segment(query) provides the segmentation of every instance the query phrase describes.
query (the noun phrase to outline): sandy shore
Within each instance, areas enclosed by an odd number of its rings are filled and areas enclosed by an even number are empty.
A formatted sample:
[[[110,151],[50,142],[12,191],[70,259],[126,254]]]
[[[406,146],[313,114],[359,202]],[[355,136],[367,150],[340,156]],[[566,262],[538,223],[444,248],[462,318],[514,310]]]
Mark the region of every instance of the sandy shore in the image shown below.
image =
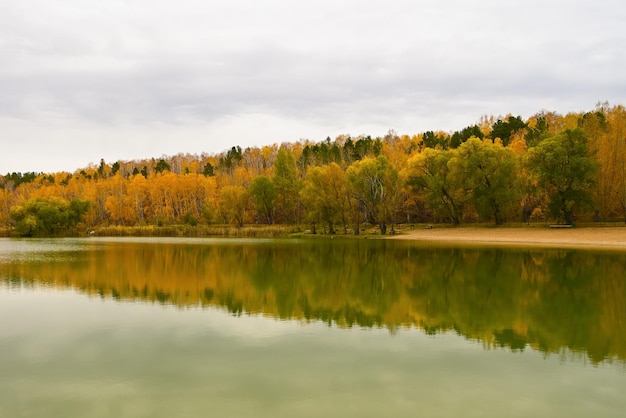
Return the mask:
[[[481,244],[519,246],[557,247],[564,248],[598,248],[626,250],[626,227],[583,227],[573,228],[525,227],[503,227],[499,228],[491,227],[439,227],[435,226],[431,229],[420,229],[406,230],[391,239],[396,239],[473,244]]]

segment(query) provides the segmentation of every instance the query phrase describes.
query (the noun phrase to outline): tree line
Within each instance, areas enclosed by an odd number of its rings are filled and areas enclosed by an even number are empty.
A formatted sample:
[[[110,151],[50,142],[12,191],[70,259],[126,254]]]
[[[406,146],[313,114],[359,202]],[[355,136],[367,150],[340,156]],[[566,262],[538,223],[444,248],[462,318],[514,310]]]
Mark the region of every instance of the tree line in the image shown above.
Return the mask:
[[[108,162],[104,161],[72,172],[44,173],[8,173],[0,178],[0,226],[23,235],[40,235],[62,233],[76,226],[80,220],[89,228],[112,225],[233,224],[309,224],[313,232],[358,234],[366,224],[376,226],[383,235],[400,223],[442,222],[455,224],[479,222],[556,222],[571,224],[577,221],[626,221],[626,110],[624,106],[599,103],[593,111],[563,114],[541,111],[525,120],[521,116],[483,117],[477,123],[455,132],[429,131],[411,136],[390,131],[383,137],[362,136],[357,138],[344,135],[318,142],[308,140],[243,149],[237,145],[219,154],[182,154],[142,160]],[[50,212],[63,213],[55,218]]]

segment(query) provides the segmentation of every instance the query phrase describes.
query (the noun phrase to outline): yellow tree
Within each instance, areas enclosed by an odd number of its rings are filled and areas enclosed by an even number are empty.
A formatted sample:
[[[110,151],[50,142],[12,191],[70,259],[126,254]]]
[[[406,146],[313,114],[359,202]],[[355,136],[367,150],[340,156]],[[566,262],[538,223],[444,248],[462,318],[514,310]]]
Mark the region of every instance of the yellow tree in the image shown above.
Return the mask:
[[[263,146],[261,150],[262,158],[263,158],[264,172],[263,174],[270,176],[275,162],[278,150],[278,145],[274,144],[270,146]]]
[[[248,210],[249,202],[249,192],[242,186],[226,186],[220,189],[219,206],[220,213],[225,223],[232,223],[239,227],[243,226],[246,219],[246,211]]]
[[[626,222],[626,109],[621,105],[610,108],[600,109],[583,123],[583,128],[588,135],[590,130],[592,136],[595,136],[592,148],[600,165],[598,176],[598,208],[602,217],[609,220],[619,218]],[[593,129],[595,124],[603,125],[599,135],[593,135],[599,129]]]
[[[206,177],[198,174],[190,174],[177,175],[174,196],[175,215],[178,220],[186,223],[195,224],[201,219],[203,203],[205,199],[205,190],[203,183]]]
[[[396,195],[399,191],[398,172],[389,163],[385,156],[380,155],[374,159],[369,157],[354,163],[349,167],[346,172],[352,193],[358,201],[363,209],[366,217],[370,222],[379,226],[381,234],[386,234],[388,224],[392,223],[398,200]]]
[[[305,207],[307,210],[309,219],[313,222],[321,221],[327,227],[330,234],[335,234],[334,225],[337,221],[341,223],[346,234],[348,221],[347,215],[348,209],[348,183],[346,175],[339,165],[333,162],[327,165],[310,167],[307,172],[303,187],[300,193]]]
[[[125,220],[130,224],[141,224],[147,221],[151,214],[152,210],[150,198],[148,181],[143,175],[138,174],[129,179],[124,205],[126,209],[125,214]]]
[[[5,227],[9,225],[10,217],[10,208],[15,204],[14,199],[14,193],[12,187],[10,189],[6,184],[2,187],[0,187],[0,226]]]
[[[522,155],[527,151],[527,145],[525,137],[528,129],[522,129],[512,133],[508,143],[507,147],[513,150],[517,156]]]
[[[218,188],[216,179],[213,175],[209,177],[204,177],[201,182],[203,200],[201,204],[202,218],[208,223],[212,222],[216,218],[219,211]]]
[[[158,174],[148,179],[149,187],[149,193],[152,204],[155,221],[158,223],[173,222],[175,218],[175,208],[174,199],[176,175],[168,171],[164,171],[162,174]]]
[[[460,224],[463,216],[464,200],[464,193],[461,180],[451,169],[449,161],[456,156],[457,150],[448,150],[427,149],[409,159],[406,172],[407,184],[413,192],[423,197],[436,219],[448,219],[454,224]]]
[[[109,215],[111,222],[115,224],[126,224],[126,208],[125,204],[127,181],[118,172],[115,175],[106,179],[106,183],[108,184],[109,194],[105,202],[105,208]]]
[[[108,185],[106,181],[102,179],[95,180],[89,179],[85,184],[85,198],[92,202],[86,216],[86,223],[91,226],[102,225],[107,224],[109,217],[106,207],[106,201],[109,195]]]
[[[400,171],[405,168],[409,155],[418,148],[418,144],[412,142],[411,138],[407,135],[397,136],[394,131],[389,131],[387,135],[383,139],[383,146],[382,153],[396,170]]]

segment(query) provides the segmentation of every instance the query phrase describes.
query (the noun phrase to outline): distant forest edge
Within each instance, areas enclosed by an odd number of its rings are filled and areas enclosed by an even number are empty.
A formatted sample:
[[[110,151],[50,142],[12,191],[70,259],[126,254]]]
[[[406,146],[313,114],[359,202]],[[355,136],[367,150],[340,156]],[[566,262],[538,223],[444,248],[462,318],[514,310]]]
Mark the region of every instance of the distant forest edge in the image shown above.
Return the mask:
[[[359,234],[366,224],[383,234],[393,231],[395,225],[407,223],[461,223],[549,222],[572,224],[576,222],[626,222],[626,110],[623,105],[610,105],[605,102],[588,112],[561,114],[544,110],[524,120],[519,116],[482,117],[478,123],[453,133],[429,131],[411,136],[390,131],[383,137],[343,135],[317,142],[307,140],[244,149],[234,146],[220,154],[181,154],[141,160],[108,162],[104,160],[74,172],[42,173],[8,173],[0,178],[0,226],[5,235],[36,236],[66,235],[107,228],[149,228],[177,226],[199,230],[218,225],[230,225],[239,228],[245,225],[306,225],[313,232]]]

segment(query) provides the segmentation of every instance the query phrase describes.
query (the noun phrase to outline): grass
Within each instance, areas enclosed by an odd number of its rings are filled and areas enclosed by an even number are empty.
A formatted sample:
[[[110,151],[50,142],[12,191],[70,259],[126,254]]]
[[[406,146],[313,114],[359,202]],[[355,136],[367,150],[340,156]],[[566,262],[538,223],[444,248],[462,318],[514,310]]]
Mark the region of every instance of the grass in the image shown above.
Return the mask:
[[[245,225],[241,227],[230,225],[197,225],[193,226],[185,224],[179,225],[149,225],[127,226],[119,225],[95,227],[87,234],[81,234],[71,233],[66,236],[87,235],[117,237],[128,237],[132,236],[145,237],[239,237],[262,238],[278,238],[295,237],[318,238],[330,237],[343,238],[360,238],[383,237],[376,226],[370,225],[363,226],[360,235],[356,236],[351,233],[345,235],[339,227],[336,234],[332,235],[323,233],[319,228],[317,234],[312,234],[308,225]],[[423,229],[430,225],[435,228],[508,228],[547,228],[550,223],[542,222],[534,222],[529,224],[521,223],[508,223],[497,227],[492,223],[465,223],[457,226],[449,224],[398,224],[394,226],[395,234],[401,234],[407,231]],[[576,228],[597,228],[621,226],[626,227],[625,222],[581,222],[576,224]],[[0,228],[0,237],[9,237],[14,236],[12,228]],[[388,226],[388,235],[391,235],[391,226]]]
[[[299,232],[299,229],[292,225],[248,225],[241,227],[237,227],[229,225],[198,225],[194,226],[186,225],[168,225],[164,226],[147,225],[143,226],[107,226],[94,228],[91,235],[100,236],[144,236],[148,237],[155,236],[163,236],[170,237],[175,236],[198,237],[254,237],[271,238],[286,237],[295,232]]]

